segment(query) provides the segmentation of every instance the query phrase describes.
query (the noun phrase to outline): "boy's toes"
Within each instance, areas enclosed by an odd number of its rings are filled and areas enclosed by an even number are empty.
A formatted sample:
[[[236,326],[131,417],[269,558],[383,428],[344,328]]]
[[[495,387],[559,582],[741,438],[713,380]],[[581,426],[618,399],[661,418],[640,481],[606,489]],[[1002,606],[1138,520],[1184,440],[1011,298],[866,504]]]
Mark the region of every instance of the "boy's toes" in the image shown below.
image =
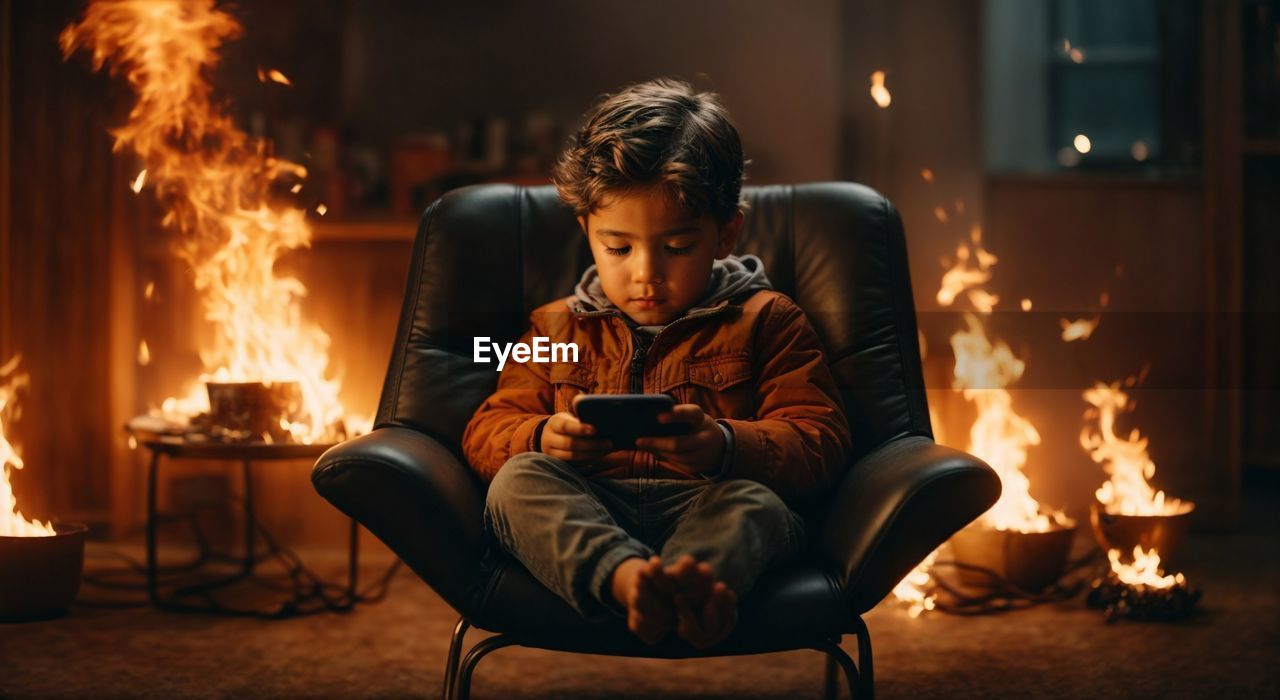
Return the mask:
[[[737,617],[736,594],[722,582],[716,582],[713,587],[710,596],[700,608],[680,607],[677,614],[676,630],[678,635],[696,649],[705,649],[715,646],[728,637],[736,625]]]
[[[673,625],[673,614],[670,606],[655,589],[652,577],[647,569],[641,571],[637,577],[635,589],[628,606],[628,628],[639,638],[647,644],[656,644],[666,637]]]

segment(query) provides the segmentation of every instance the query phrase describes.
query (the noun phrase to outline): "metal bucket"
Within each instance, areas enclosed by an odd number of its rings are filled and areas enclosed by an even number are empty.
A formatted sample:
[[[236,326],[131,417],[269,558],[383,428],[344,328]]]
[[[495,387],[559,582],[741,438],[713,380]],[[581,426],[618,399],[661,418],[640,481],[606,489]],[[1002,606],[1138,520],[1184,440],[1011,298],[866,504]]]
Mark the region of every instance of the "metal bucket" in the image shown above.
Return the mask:
[[[1019,589],[1028,592],[1040,592],[1061,578],[1065,571],[1076,528],[1055,526],[1046,532],[1023,532],[975,527],[966,528],[955,534],[950,542],[954,559],[958,562],[987,569]],[[987,589],[995,587],[997,582],[983,573],[957,567],[957,577],[965,584],[973,587]]]
[[[81,582],[87,527],[80,524],[54,523],[55,536],[0,536],[0,622],[18,622],[50,619],[63,615],[77,596]]]
[[[1090,518],[1095,538],[1103,550],[1119,549],[1123,560],[1130,561],[1135,546],[1141,546],[1144,550],[1157,549],[1161,560],[1162,567],[1175,557],[1179,547],[1186,537],[1190,527],[1194,504],[1183,502],[1187,509],[1183,512],[1166,515],[1123,515],[1107,513],[1103,505],[1095,501],[1090,508]]]

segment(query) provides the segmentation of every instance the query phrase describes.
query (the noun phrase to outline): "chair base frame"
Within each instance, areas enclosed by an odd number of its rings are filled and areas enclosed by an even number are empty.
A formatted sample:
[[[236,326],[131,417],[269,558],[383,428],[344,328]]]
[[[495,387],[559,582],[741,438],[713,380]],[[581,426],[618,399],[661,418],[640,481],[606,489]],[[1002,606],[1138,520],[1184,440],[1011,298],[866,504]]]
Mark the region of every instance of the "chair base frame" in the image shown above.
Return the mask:
[[[855,616],[853,633],[857,641],[858,659],[856,664],[840,646],[841,637],[824,640],[808,647],[826,654],[827,658],[824,677],[824,699],[833,700],[839,697],[838,670],[842,670],[852,698],[859,700],[871,700],[874,696],[872,653],[869,631],[861,617]],[[500,634],[483,639],[469,649],[464,657],[462,651],[465,636],[470,624],[463,618],[459,618],[453,633],[447,657],[442,688],[442,700],[468,700],[472,676],[481,659],[493,652],[505,647],[523,645],[510,635]]]

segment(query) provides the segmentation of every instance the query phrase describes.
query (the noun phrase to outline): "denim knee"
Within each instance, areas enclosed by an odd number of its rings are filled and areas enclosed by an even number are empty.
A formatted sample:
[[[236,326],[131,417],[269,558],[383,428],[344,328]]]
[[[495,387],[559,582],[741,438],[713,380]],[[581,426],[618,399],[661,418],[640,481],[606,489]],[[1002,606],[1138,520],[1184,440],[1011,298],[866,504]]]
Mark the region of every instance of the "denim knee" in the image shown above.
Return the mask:
[[[805,536],[802,521],[774,491],[756,481],[744,479],[732,479],[710,485],[700,499],[704,502],[716,502],[739,512],[742,517],[749,520],[757,528],[765,532],[782,534],[785,542],[780,543],[784,549],[794,551],[804,548]]]

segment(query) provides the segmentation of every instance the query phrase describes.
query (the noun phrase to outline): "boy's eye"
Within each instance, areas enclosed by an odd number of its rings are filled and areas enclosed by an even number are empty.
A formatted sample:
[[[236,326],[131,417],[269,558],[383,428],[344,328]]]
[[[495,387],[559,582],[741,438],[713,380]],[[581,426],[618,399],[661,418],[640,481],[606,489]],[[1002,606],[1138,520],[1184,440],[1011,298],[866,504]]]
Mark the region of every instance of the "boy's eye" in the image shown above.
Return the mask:
[[[681,247],[673,246],[667,246],[667,251],[675,255],[686,255],[692,252],[695,246],[693,245],[690,245]]]
[[[613,255],[624,255],[630,250],[630,246],[625,246],[616,248],[612,247],[606,246],[606,253]]]

